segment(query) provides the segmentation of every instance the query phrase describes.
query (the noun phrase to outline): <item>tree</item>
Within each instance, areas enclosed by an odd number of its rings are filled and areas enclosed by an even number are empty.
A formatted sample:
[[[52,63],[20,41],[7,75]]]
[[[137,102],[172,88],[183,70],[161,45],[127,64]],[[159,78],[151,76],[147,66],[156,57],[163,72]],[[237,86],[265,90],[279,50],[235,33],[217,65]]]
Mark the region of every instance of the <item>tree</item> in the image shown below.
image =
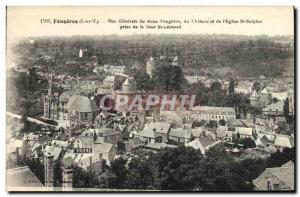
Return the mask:
[[[224,126],[226,125],[226,121],[224,119],[220,119],[219,121],[219,125]]]
[[[213,92],[221,92],[222,90],[222,86],[220,82],[213,82],[210,87],[210,90]]]
[[[153,83],[157,89],[168,91],[180,90],[185,86],[186,82],[181,68],[176,66],[168,66],[162,65],[161,67],[157,68],[158,69],[154,71],[152,79]]]
[[[128,169],[129,173],[127,177],[127,179],[124,184],[126,188],[137,189],[144,189],[150,186],[152,186],[153,180],[152,176],[152,172],[148,164],[144,162],[143,161],[141,158],[133,158],[128,165]]]
[[[125,188],[125,182],[126,182],[129,171],[128,170],[126,167],[127,160],[122,158],[118,158],[118,159],[112,161],[110,166],[108,169],[109,174],[108,183],[108,187],[111,188],[117,188],[122,189],[120,188]]]
[[[192,190],[196,187],[199,187],[201,176],[204,172],[199,167],[203,161],[203,157],[198,149],[196,150],[190,147],[181,146],[175,149],[163,149],[157,156],[159,157],[153,157],[151,158],[157,160],[157,166],[156,166],[159,170],[160,178],[160,182],[161,189],[166,190]]]
[[[239,142],[239,143],[244,145],[242,146],[245,148],[255,148],[256,146],[256,144],[254,140],[250,138],[242,138],[244,139],[240,139]]]
[[[73,187],[82,188],[91,188],[99,185],[99,182],[98,177],[97,175],[96,177],[94,172],[89,170],[85,170],[77,166],[74,166],[73,171]]]
[[[257,91],[258,92],[259,91],[261,87],[260,83],[256,81],[256,82],[253,83],[252,91],[253,89],[253,91]]]
[[[40,99],[44,90],[46,89],[47,85],[47,81],[38,75],[35,68],[31,68],[26,72],[15,72],[15,76],[11,76],[9,80],[9,90],[10,88],[9,94],[15,94],[9,97],[7,107],[8,105],[8,110],[14,112],[14,113],[32,117],[43,112],[42,103]]]
[[[24,113],[21,117],[21,122],[23,125],[21,131],[22,133],[26,133],[27,131],[27,133],[31,131],[28,130],[30,122],[28,120],[25,114]]]
[[[276,103],[279,102],[279,99],[275,97],[272,98],[272,103]]]
[[[234,80],[231,78],[229,85],[229,95],[233,95],[234,94],[235,84]]]
[[[289,118],[289,101],[287,97],[285,101],[284,100],[283,111],[284,115],[287,121]]]
[[[151,90],[153,88],[153,84],[152,83],[149,75],[144,71],[138,71],[133,75],[135,76],[133,76],[137,83],[137,89],[140,90]]]
[[[126,152],[125,143],[122,141],[118,141],[117,144],[117,152],[118,154],[122,154]]]
[[[213,120],[209,120],[209,121],[206,126],[206,127],[211,128],[217,128],[218,126],[218,125],[217,121]]]
[[[205,126],[206,122],[206,121],[202,119],[203,120],[199,121],[197,120],[192,123],[192,128],[201,127],[201,126]]]
[[[56,187],[60,187],[62,182],[62,168],[61,170],[62,164],[60,160],[56,160],[58,161],[55,161],[53,168],[53,172],[54,186]]]

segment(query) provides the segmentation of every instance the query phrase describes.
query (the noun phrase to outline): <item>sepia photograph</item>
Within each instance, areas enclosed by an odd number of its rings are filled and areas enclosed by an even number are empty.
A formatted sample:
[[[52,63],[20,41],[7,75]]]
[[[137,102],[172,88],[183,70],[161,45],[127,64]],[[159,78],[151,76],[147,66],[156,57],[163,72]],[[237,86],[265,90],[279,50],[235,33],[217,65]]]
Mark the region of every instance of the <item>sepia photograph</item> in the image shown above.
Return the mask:
[[[6,190],[10,192],[235,192],[296,192],[296,146],[295,70],[294,6],[237,6],[233,7],[225,6],[163,6],[133,7],[46,6],[42,7],[8,6],[6,10],[6,155]]]

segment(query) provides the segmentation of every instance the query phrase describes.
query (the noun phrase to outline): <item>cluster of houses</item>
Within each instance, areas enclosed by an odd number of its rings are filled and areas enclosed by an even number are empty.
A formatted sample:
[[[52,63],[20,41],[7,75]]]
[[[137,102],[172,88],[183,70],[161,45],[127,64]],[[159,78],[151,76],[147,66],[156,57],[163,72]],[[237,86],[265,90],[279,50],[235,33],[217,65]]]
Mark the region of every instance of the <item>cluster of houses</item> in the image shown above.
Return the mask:
[[[293,115],[293,92],[289,91],[286,95],[273,92],[266,87],[260,92],[254,91],[250,83],[241,84],[236,88],[236,92],[248,94],[252,106],[263,109],[263,115],[258,117],[250,115],[242,119],[237,119],[235,107],[195,106],[191,111],[159,111],[151,110],[137,113],[131,112],[116,112],[102,111],[96,97],[102,95],[125,94],[129,95],[138,92],[136,81],[133,77],[125,75],[124,67],[106,65],[100,69],[109,74],[97,88],[93,87],[94,94],[87,96],[80,95],[69,91],[62,93],[54,91],[50,80],[48,92],[43,95],[44,105],[44,119],[50,119],[57,122],[57,126],[51,131],[30,132],[23,135],[16,134],[7,141],[9,162],[8,166],[14,167],[8,170],[8,174],[15,179],[25,173],[31,178],[32,186],[41,186],[28,167],[15,167],[16,159],[19,155],[39,159],[45,166],[45,187],[53,188],[53,169],[54,163],[59,160],[62,164],[63,182],[63,188],[67,190],[72,189],[72,166],[77,165],[85,170],[96,169],[100,171],[105,160],[107,165],[122,153],[127,152],[126,156],[134,155],[135,149],[144,149],[150,151],[158,151],[163,148],[175,148],[180,145],[198,149],[204,155],[212,148],[225,143],[231,143],[236,139],[249,138],[255,142],[256,148],[269,152],[273,152],[279,149],[294,147],[294,139],[293,135],[278,134],[277,129],[278,122],[285,122],[283,115],[283,102],[287,97],[290,102],[291,111]],[[151,78],[158,62],[151,57],[146,65],[146,70]],[[266,185],[260,186],[263,179],[259,178],[254,181],[258,189],[265,189]],[[174,57],[171,66],[178,66],[178,57]],[[189,77],[189,81],[202,80],[204,78]],[[264,174],[277,172],[275,170],[267,169]],[[211,121],[216,122],[214,126],[206,126]],[[120,150],[120,143],[124,144],[125,150]],[[273,102],[271,98],[277,98],[278,102]],[[165,57],[160,57],[159,61],[163,61]],[[12,129],[19,130],[16,125]],[[274,183],[274,178],[272,187],[277,187]],[[12,187],[19,182],[13,182]],[[229,83],[222,83],[227,87]],[[205,122],[200,125],[194,123]],[[98,72],[99,68],[94,71]]]

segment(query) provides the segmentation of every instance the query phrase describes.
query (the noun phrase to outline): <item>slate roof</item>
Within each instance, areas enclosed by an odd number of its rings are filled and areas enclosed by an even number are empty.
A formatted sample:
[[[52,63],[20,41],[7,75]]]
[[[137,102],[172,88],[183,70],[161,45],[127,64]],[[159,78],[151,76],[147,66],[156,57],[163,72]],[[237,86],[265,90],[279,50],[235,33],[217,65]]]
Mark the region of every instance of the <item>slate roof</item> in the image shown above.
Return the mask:
[[[52,145],[63,148],[67,148],[69,145],[70,144],[66,141],[58,140],[53,140],[51,143]]]
[[[214,140],[212,136],[210,135],[204,135],[206,136],[202,136],[190,142],[185,144],[185,146],[189,146],[194,148],[195,149],[199,149],[203,155],[204,153],[205,155],[205,151],[206,151],[212,147],[218,144],[221,141],[218,141]]]
[[[204,130],[200,127],[196,128],[189,129],[190,133],[193,137],[198,137],[203,134]]]
[[[61,153],[62,149],[63,148],[52,146],[46,146],[44,150],[44,153],[47,154],[54,155],[54,160],[57,160]]]
[[[227,126],[230,127],[243,127],[244,125],[240,120],[236,119],[231,119],[227,121]]]
[[[239,133],[241,135],[252,136],[253,135],[252,132],[252,128],[242,127],[235,127],[235,131],[234,132],[235,134]]]
[[[99,144],[94,144],[93,147],[93,152],[99,152],[106,153],[110,152],[114,145],[112,144],[106,143],[103,143]]]
[[[36,135],[32,133],[28,133],[30,134],[25,134],[23,138],[23,140],[25,140],[36,141],[39,137],[39,135]]]
[[[269,180],[274,183],[273,181],[278,182],[279,182],[285,186],[283,187],[289,188],[287,189],[293,190],[294,188],[294,167],[277,167],[273,168],[266,168],[264,172],[258,177],[253,181],[253,183],[259,191],[260,190],[267,190],[267,184]]]
[[[141,142],[140,138],[136,137],[132,139],[129,139],[125,146],[127,150],[131,148],[135,148],[141,145],[142,145],[142,140]]]
[[[44,187],[42,183],[39,180],[29,168],[28,166],[22,166],[24,167],[20,167],[9,169],[7,169],[7,179],[6,177],[7,183],[7,187]]]
[[[138,136],[150,138],[156,138],[156,136],[153,130],[149,129],[143,129],[143,130],[136,134]]]
[[[207,111],[214,112],[231,112],[235,114],[235,112],[234,108],[230,107],[221,107],[205,106],[196,106],[191,110],[196,111],[205,111],[209,112]]]
[[[294,162],[292,162],[291,160],[287,162],[282,165],[281,167],[294,167]]]
[[[276,134],[276,136],[274,144],[276,146],[283,147],[292,148],[294,146],[294,142],[292,137],[288,136],[289,135]]]
[[[115,76],[108,76],[103,80],[106,82],[115,82],[116,79]]]
[[[98,136],[101,134],[104,136],[102,137],[106,136],[117,135],[121,135],[121,132],[117,130],[111,128],[107,128],[103,127],[96,130]]]
[[[288,92],[275,92],[271,93],[272,97],[274,97],[281,101],[285,100],[288,96]]]
[[[126,78],[126,79],[122,85],[128,86],[128,85],[132,86],[130,85],[136,85],[137,84],[135,79],[133,77],[130,77]]]
[[[11,138],[9,142],[6,146],[6,149],[8,153],[16,151],[17,148],[21,148],[23,146],[23,142],[24,141],[20,140],[14,138]]]
[[[189,131],[187,130],[185,130],[181,128],[172,128],[170,131],[169,136],[175,137],[186,138],[184,139],[191,138],[191,135]]]
[[[269,94],[269,90],[268,92],[267,88],[265,88],[260,92],[263,94]]]
[[[201,143],[204,148],[205,148],[215,143],[215,141],[211,135],[205,135],[207,136],[203,136],[199,138],[198,139],[200,143]]]
[[[152,122],[150,123],[145,125],[144,130],[151,130],[157,132],[155,133],[160,133],[167,134],[171,126],[171,124],[170,123],[162,122]]]
[[[65,107],[69,110],[73,110],[77,112],[93,112],[98,110],[98,109],[94,100],[90,100],[88,97],[77,95],[75,95],[71,97],[67,104],[67,107]]]
[[[277,108],[278,112],[283,112],[283,108],[284,102],[282,101],[278,101],[280,102],[273,103],[264,108],[263,111],[268,112],[271,110],[272,111],[276,111]]]
[[[155,149],[160,150],[160,149],[168,147],[169,148],[176,148],[176,146],[174,145],[163,143],[149,143],[146,145],[144,146],[148,148]]]
[[[216,134],[218,138],[228,137],[232,137],[232,131],[228,131],[228,127],[226,126],[219,126],[216,131]]]

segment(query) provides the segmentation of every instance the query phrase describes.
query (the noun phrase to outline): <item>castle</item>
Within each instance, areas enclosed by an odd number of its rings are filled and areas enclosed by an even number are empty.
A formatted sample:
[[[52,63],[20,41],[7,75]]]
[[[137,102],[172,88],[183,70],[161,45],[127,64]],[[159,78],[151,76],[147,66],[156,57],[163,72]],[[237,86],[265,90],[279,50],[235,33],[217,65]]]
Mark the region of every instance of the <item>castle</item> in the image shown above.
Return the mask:
[[[159,61],[154,61],[156,60],[152,57],[150,57],[150,58],[146,63],[146,72],[150,77],[151,78],[152,78],[155,71],[159,65],[159,64],[163,64],[167,63],[167,57],[165,56],[160,56]],[[171,64],[171,66],[179,66],[179,60],[177,56],[175,56]]]

